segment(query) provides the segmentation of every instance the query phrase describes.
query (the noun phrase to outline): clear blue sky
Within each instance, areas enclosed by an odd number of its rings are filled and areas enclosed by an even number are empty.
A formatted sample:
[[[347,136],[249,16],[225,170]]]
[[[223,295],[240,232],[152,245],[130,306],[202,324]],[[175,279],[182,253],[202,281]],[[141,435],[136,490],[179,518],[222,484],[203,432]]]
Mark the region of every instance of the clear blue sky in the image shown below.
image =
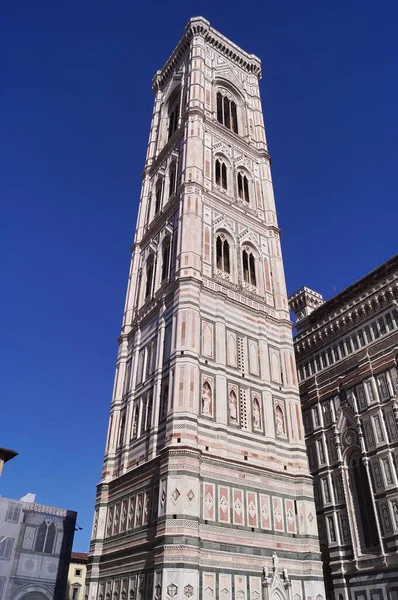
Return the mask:
[[[273,173],[289,293],[306,284],[329,297],[356,280],[397,252],[398,52],[398,5],[397,0],[373,2],[365,0],[290,0],[247,3],[203,1],[146,2],[89,0],[64,2],[23,0],[3,3],[0,16],[1,84],[0,88],[1,308],[0,445],[15,448],[21,454],[5,468],[0,483],[0,494],[17,498],[30,491],[36,492],[38,502],[77,510],[83,531],[75,534],[75,551],[88,549],[96,484],[100,477],[113,376],[135,220],[153,102],[151,79],[176,44],[188,19],[201,13],[217,29],[263,61],[262,96],[268,140],[273,160]]]

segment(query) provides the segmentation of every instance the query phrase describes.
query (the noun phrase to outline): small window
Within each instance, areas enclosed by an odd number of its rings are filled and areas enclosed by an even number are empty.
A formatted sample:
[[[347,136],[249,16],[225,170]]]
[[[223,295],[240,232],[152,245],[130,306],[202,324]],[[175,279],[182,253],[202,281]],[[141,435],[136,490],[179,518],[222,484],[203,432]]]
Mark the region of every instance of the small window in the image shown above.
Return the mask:
[[[248,180],[245,174],[238,173],[237,180],[238,193],[238,197],[242,200],[245,200],[245,202],[249,203],[249,191]]]
[[[256,279],[255,260],[253,255],[251,251],[244,249],[242,253],[242,258],[243,274],[244,282],[252,285],[256,287]]]
[[[215,163],[215,178],[216,184],[223,188],[223,189],[227,190],[227,170],[226,166],[223,162],[218,159],[217,159]]]
[[[237,134],[238,132],[237,114],[237,110],[236,103],[225,95],[221,94],[221,92],[217,92],[217,120],[226,127],[232,131]]]
[[[82,569],[75,569],[75,576],[76,576],[80,577],[82,574]]]

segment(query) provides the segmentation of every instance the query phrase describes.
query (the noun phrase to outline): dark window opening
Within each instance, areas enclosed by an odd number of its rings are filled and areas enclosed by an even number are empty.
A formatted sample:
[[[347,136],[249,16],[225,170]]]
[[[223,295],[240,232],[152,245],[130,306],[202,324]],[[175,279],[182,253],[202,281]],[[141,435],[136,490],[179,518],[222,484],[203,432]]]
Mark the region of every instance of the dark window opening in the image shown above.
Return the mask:
[[[163,281],[168,278],[169,273],[170,259],[170,255],[171,247],[170,238],[168,237],[163,241],[162,250],[162,269],[161,280]]]
[[[152,255],[148,258],[146,268],[146,283],[145,294],[145,298],[147,298],[150,296],[152,289],[153,276],[154,268],[154,260]]]
[[[238,197],[243,200],[245,200],[248,204],[249,202],[249,191],[248,180],[246,176],[241,174],[242,173],[238,173],[237,181],[238,187]]]
[[[171,197],[174,193],[176,189],[176,164],[177,163],[173,162],[170,167],[169,174],[169,197]]]
[[[350,470],[357,497],[356,509],[361,522],[365,549],[371,548],[378,545],[377,527],[369,483],[365,467],[359,455],[357,455],[351,460]]]
[[[180,105],[178,103],[173,106],[173,107],[169,113],[168,137],[169,140],[173,134],[177,129],[178,128],[179,112]]]
[[[245,249],[242,253],[243,276],[245,282],[250,284],[256,287],[256,278],[255,263],[255,259],[252,252],[248,251]]]
[[[227,169],[225,164],[218,159],[217,159],[215,163],[215,178],[216,184],[220,186],[226,190],[227,188]]]
[[[218,236],[216,242],[216,260],[217,268],[229,274],[230,272],[230,257],[229,244],[227,240],[221,238],[221,236]]]
[[[156,184],[155,195],[155,214],[156,214],[160,211],[162,198],[163,186],[163,179],[159,178]]]
[[[237,110],[236,103],[228,98],[227,96],[223,96],[219,91],[217,94],[217,120],[226,127],[232,131],[237,134],[238,132],[237,114]]]

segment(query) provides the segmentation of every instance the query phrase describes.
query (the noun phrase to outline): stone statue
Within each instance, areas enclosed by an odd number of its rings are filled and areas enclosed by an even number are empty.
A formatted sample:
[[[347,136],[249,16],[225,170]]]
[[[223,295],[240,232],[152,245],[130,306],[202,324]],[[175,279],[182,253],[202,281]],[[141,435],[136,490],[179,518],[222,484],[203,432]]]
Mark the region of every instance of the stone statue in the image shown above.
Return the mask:
[[[202,413],[205,414],[211,414],[211,403],[210,388],[209,386],[205,384],[202,389]]]
[[[255,428],[260,428],[261,426],[261,419],[259,405],[257,400],[255,399],[253,403],[253,424]]]
[[[273,566],[273,570],[274,572],[277,571],[279,562],[278,556],[277,556],[276,552],[273,552],[272,557]]]
[[[237,420],[237,404],[236,397],[234,393],[230,393],[229,398],[229,416],[230,420],[235,421]]]
[[[278,406],[276,409],[275,419],[276,421],[276,431],[277,435],[284,435],[285,433],[284,424],[283,413],[282,409]]]

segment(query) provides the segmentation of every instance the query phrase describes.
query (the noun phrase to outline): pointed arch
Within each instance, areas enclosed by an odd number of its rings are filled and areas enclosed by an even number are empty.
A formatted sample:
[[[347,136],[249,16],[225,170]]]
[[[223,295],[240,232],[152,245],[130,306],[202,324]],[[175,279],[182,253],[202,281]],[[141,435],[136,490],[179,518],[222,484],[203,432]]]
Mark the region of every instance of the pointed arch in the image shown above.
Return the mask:
[[[174,194],[176,190],[177,172],[177,167],[176,160],[172,160],[172,161],[169,168],[169,195],[168,193],[169,199]]]
[[[178,128],[179,124],[180,104],[181,90],[181,86],[177,85],[171,93],[167,102],[168,126],[168,141],[174,133]]]
[[[238,404],[237,395],[235,389],[231,388],[229,392],[228,403],[229,420],[235,424],[238,420]]]
[[[146,299],[151,296],[153,286],[154,272],[154,255],[151,251],[148,256],[146,263],[146,276],[145,295],[145,299]]]
[[[171,239],[169,235],[166,235],[162,243],[162,263],[161,282],[165,281],[169,276],[170,267],[171,245]]]
[[[45,541],[47,534],[47,525],[45,521],[43,521],[40,525],[37,530],[35,544],[34,548],[35,552],[43,552]]]
[[[354,501],[353,508],[359,529],[362,551],[366,552],[379,545],[377,530],[376,518],[372,498],[372,492],[366,468],[362,460],[360,450],[356,449],[346,456],[346,463],[348,467],[350,485],[352,489]]]
[[[53,552],[56,534],[56,528],[54,523],[51,523],[48,527],[47,531],[47,535],[44,550],[44,552],[50,554]]]
[[[155,189],[155,215],[160,211],[162,202],[163,190],[163,183],[164,181],[162,176],[159,176],[156,182]]]

